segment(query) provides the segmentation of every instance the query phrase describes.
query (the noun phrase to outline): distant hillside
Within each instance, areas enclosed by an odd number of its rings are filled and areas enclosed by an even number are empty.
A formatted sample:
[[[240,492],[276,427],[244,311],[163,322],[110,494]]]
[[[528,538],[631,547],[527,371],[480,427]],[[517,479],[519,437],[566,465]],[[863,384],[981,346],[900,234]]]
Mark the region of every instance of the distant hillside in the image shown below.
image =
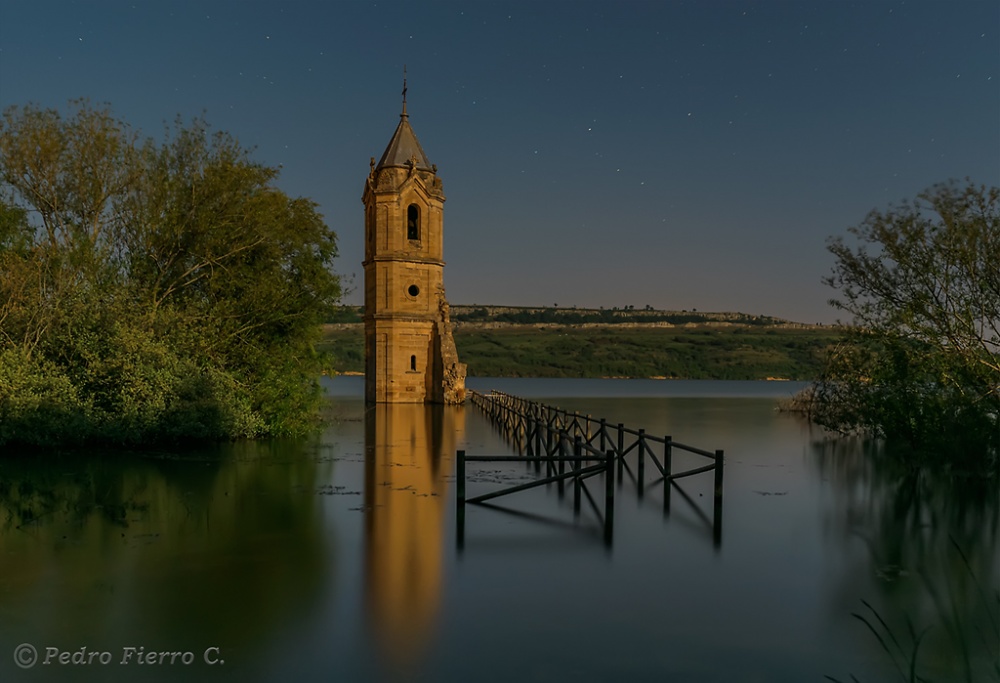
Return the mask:
[[[477,305],[451,305],[450,310],[452,322],[458,325],[469,323],[482,324],[510,324],[523,325],[546,324],[569,325],[652,325],[658,323],[662,326],[720,324],[811,328],[820,326],[794,322],[770,316],[753,315],[736,312],[665,311],[649,308],[637,309],[631,306],[608,309],[544,307],[528,307]],[[328,323],[351,323],[363,321],[363,306],[344,306]]]
[[[825,353],[839,338],[838,328],[790,322],[773,317],[731,313],[613,309],[538,308],[487,306],[451,306],[459,357],[468,364],[470,376],[545,377],[646,377],[700,379],[815,379],[821,370]],[[362,307],[348,307],[324,330],[327,347],[334,353],[337,372],[363,372]]]
[[[451,309],[452,321],[462,323],[496,322],[520,324],[532,324],[547,323],[567,325],[594,324],[634,324],[667,323],[674,325],[685,324],[699,324],[723,322],[741,324],[770,325],[788,322],[776,318],[735,313],[699,313],[695,311],[662,311],[649,308],[637,309],[633,307],[602,309],[543,307],[455,306]]]

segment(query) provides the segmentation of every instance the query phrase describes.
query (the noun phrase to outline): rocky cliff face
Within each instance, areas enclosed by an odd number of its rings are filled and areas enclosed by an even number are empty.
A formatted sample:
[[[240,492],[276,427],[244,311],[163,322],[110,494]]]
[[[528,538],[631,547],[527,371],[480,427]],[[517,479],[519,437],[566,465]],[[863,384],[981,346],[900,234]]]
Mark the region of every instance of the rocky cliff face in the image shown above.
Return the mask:
[[[458,355],[452,332],[452,324],[450,318],[449,305],[442,289],[440,294],[439,315],[437,323],[437,330],[440,341],[442,366],[443,370],[442,377],[443,398],[444,404],[460,404],[464,402],[466,397],[465,383],[467,366],[459,361]]]

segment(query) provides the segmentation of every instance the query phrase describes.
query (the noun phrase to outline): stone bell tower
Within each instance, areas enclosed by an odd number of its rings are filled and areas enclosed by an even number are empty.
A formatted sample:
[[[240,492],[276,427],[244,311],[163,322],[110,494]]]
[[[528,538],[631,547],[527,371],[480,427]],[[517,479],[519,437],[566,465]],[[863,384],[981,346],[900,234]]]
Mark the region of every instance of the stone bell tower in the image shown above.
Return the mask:
[[[363,263],[365,294],[365,398],[370,403],[462,403],[465,397],[465,365],[458,362],[443,285],[443,186],[435,165],[430,164],[407,118],[405,78],[399,124],[377,165],[373,156],[362,199],[365,206],[365,259]]]

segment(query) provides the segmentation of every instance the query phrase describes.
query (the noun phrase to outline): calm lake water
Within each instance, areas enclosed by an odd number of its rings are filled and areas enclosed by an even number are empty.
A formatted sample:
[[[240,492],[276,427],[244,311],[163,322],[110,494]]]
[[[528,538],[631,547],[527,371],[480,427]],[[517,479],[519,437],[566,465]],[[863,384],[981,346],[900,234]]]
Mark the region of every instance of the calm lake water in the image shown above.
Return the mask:
[[[649,463],[642,497],[633,477],[617,483],[613,542],[607,545],[588,506],[574,522],[571,497],[545,486],[501,499],[502,505],[536,518],[468,505],[462,549],[457,548],[454,473],[456,448],[478,455],[510,454],[510,449],[475,407],[364,407],[361,377],[328,379],[330,427],[314,438],[127,457],[106,455],[0,459],[0,681],[747,681],[900,680],[893,660],[856,612],[878,630],[905,671],[918,637],[918,672],[934,681],[1000,681],[1000,535],[996,487],[941,485],[928,476],[905,477],[872,446],[828,435],[796,417],[776,412],[776,401],[803,386],[785,382],[688,382],[628,380],[469,380],[472,389],[501,389],[727,455],[720,540],[713,540],[712,473],[682,479],[665,515],[663,485],[653,483]],[[469,463],[469,496],[537,476],[523,463]],[[590,485],[596,497],[605,487],[599,476]],[[675,454],[675,471],[688,462]]]

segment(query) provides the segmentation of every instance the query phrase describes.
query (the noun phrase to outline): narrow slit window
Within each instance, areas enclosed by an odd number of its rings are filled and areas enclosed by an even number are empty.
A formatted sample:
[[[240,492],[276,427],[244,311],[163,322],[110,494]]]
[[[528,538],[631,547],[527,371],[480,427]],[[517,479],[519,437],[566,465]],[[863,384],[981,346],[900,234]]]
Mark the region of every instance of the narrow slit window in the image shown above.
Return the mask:
[[[407,238],[410,240],[420,240],[419,215],[419,208],[414,204],[408,205],[407,214]]]
[[[415,355],[411,355],[410,362],[410,367],[411,371],[416,371],[416,357]]]

